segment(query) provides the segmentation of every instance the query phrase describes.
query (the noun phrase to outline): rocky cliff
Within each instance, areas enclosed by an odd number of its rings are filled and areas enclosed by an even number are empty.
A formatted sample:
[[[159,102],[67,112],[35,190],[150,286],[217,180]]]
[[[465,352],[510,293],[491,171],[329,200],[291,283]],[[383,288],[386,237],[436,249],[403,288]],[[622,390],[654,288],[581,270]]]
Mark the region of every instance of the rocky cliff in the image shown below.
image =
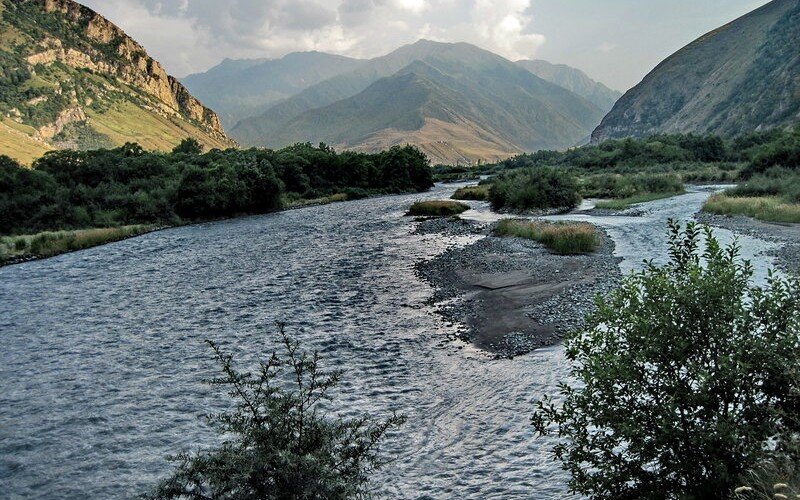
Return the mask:
[[[149,56],[144,48],[106,18],[72,0],[0,0],[0,66],[4,83],[15,87],[0,98],[0,107],[6,116],[4,127],[21,129],[17,125],[33,127],[30,137],[57,147],[59,139],[71,144],[87,143],[74,134],[93,135],[87,146],[98,142],[109,145],[130,141],[142,142],[146,146],[165,149],[187,136],[193,136],[209,147],[226,147],[234,144],[226,135],[216,114],[197,99],[176,79],[168,75],[160,63]],[[80,134],[74,126],[70,137],[59,137],[69,124],[83,123]],[[119,121],[120,115],[131,119]]]

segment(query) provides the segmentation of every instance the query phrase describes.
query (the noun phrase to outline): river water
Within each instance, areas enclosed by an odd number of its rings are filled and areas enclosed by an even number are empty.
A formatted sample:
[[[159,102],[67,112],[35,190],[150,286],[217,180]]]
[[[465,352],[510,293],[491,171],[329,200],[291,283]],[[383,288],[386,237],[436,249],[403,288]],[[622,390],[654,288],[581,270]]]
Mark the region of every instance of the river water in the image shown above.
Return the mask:
[[[455,186],[438,186],[426,194],[377,198],[166,230],[97,248],[0,269],[0,490],[5,498],[128,498],[143,492],[171,469],[166,455],[213,444],[216,437],[197,416],[222,408],[227,399],[201,382],[216,373],[205,339],[215,340],[247,367],[276,347],[275,321],[287,321],[290,333],[309,349],[318,349],[327,367],[347,370],[334,408],[344,415],[405,413],[409,422],[385,444],[384,451],[395,460],[375,476],[373,487],[379,496],[394,498],[565,498],[566,477],[547,453],[553,441],[535,437],[528,420],[537,398],[552,393],[567,371],[561,347],[548,348],[511,360],[495,360],[453,338],[457,331],[425,304],[433,290],[414,275],[414,262],[434,257],[450,247],[475,240],[438,235],[413,235],[414,222],[401,214],[413,200],[449,197]],[[710,192],[694,189],[684,196],[648,203],[645,217],[591,217],[614,237],[625,272],[638,268],[642,259],[664,259],[666,218],[689,219]],[[754,260],[761,277],[772,261],[760,255],[770,244],[742,237],[743,255]],[[472,202],[474,207],[465,217],[491,219],[485,203]],[[733,236],[721,230],[723,241]]]

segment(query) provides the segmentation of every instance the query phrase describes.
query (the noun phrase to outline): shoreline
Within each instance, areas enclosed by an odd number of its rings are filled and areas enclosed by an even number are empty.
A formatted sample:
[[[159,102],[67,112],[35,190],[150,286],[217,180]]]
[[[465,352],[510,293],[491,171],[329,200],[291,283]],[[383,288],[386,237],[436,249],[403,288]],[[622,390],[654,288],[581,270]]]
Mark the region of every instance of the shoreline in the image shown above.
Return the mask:
[[[701,211],[694,216],[696,221],[714,227],[718,227],[729,230],[736,234],[742,234],[773,242],[780,244],[780,247],[770,251],[768,254],[775,257],[775,264],[782,271],[800,275],[800,224],[768,222],[742,215],[719,215]]]
[[[46,259],[66,254],[97,247],[141,236],[158,231],[176,228],[236,219],[261,216],[302,209],[347,202],[391,196],[396,196],[416,193],[414,191],[397,193],[382,193],[362,198],[344,199],[319,198],[291,204],[281,209],[262,213],[249,213],[235,214],[230,216],[188,221],[181,223],[165,225],[154,225],[151,229],[120,238],[112,239],[81,248],[69,249],[48,255],[35,255],[29,254],[11,258],[4,260],[0,260],[0,268],[8,266]],[[85,228],[79,229],[45,231],[33,234],[10,236],[0,236],[0,238],[10,238],[23,237],[32,238],[45,233],[72,233],[84,231],[107,229],[112,228]],[[149,224],[139,224],[145,226]]]
[[[451,249],[429,261],[416,264],[417,275],[435,289],[430,304],[437,306],[437,312],[450,321],[465,326],[459,335],[461,339],[499,358],[510,358],[561,342],[567,333],[583,326],[585,315],[593,309],[595,295],[610,292],[623,276],[618,265],[622,258],[613,257],[614,243],[600,227],[602,244],[593,254],[563,256],[553,254],[538,242],[517,238],[504,238],[491,235],[493,224],[487,225],[456,219],[420,222],[416,231],[452,235],[484,235],[481,239],[462,248]]]

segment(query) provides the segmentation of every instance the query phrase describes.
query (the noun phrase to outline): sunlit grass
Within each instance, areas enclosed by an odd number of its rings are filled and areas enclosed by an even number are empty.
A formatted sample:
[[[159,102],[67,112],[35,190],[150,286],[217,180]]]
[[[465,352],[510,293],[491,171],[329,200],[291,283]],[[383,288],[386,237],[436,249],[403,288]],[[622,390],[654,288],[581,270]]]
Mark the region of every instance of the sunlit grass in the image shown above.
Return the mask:
[[[504,219],[499,222],[495,229],[495,234],[501,236],[510,236],[530,239],[542,243],[557,254],[567,255],[591,253],[597,249],[600,243],[600,239],[596,228],[591,224],[579,222],[555,222],[533,221],[514,219]]]
[[[710,213],[721,215],[743,215],[770,222],[800,223],[800,204],[788,203],[777,197],[766,196],[758,197],[736,197],[723,194],[717,194],[708,199],[704,205],[703,210]]]
[[[0,238],[0,263],[19,258],[45,258],[63,253],[92,247],[139,235],[153,230],[155,226],[147,225],[131,225],[129,226],[90,229],[70,231],[44,232],[31,235],[8,236]]]

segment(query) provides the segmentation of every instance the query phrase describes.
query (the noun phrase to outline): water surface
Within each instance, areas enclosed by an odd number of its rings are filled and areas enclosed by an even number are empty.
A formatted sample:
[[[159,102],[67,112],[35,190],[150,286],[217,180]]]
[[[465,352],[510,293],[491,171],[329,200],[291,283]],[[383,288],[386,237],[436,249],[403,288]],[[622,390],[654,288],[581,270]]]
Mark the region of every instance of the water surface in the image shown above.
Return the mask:
[[[276,347],[275,321],[288,321],[290,332],[309,349],[318,349],[329,367],[347,370],[335,409],[345,414],[403,412],[410,418],[401,432],[386,443],[385,452],[397,459],[375,477],[374,488],[381,496],[396,498],[564,498],[566,478],[546,452],[553,442],[535,437],[528,421],[535,400],[551,392],[567,372],[561,347],[553,347],[511,360],[494,360],[453,339],[456,326],[446,324],[426,302],[433,290],[414,275],[413,264],[473,239],[412,234],[415,222],[401,215],[413,200],[449,197],[455,186],[439,186],[427,194],[378,198],[173,229],[41,261],[0,268],[0,388],[0,491],[12,498],[127,498],[142,492],[171,469],[165,455],[212,444],[215,438],[197,416],[220,408],[226,400],[201,382],[216,372],[204,339],[213,339],[247,365]],[[663,258],[666,216],[689,219],[709,193],[694,191],[684,196],[647,204],[650,215],[639,218],[596,218],[614,237],[625,270],[635,269],[643,258]],[[746,256],[756,256],[766,245],[757,239],[745,241]],[[467,216],[489,218],[485,203],[471,202],[476,209]],[[760,270],[770,261],[759,259]]]

